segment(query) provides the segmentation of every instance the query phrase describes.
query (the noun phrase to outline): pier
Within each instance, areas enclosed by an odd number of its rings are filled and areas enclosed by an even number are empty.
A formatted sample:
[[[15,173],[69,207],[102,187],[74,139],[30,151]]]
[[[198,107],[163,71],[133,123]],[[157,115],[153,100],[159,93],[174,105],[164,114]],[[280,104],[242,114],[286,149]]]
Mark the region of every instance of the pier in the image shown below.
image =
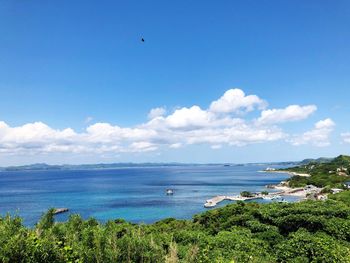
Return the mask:
[[[243,201],[259,199],[264,199],[262,198],[266,196],[261,195],[257,195],[252,197],[243,197],[239,195],[234,195],[236,196],[218,196],[214,197],[211,199],[206,200],[206,202],[203,206],[207,208],[214,207],[219,203],[225,200],[234,201]]]
[[[58,214],[66,212],[70,211],[69,210],[68,208],[56,208],[54,211],[55,216],[57,214]]]
[[[279,196],[281,196],[295,193],[304,190],[303,188],[297,188],[295,189],[294,189],[282,191],[271,193],[264,195],[260,193],[254,194],[254,196],[248,197],[244,197],[240,195],[229,196],[219,195],[221,196],[216,196],[210,199],[206,200],[206,202],[204,205],[205,208],[210,208],[214,207],[221,202],[225,200],[232,201],[244,201],[262,199],[267,199],[271,200],[275,199]]]

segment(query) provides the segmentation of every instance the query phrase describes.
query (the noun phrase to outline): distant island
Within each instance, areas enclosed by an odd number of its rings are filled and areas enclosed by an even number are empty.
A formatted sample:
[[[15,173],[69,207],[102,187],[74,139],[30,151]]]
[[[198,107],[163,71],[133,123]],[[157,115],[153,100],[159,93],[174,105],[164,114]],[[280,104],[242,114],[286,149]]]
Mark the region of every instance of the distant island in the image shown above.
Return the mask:
[[[79,164],[75,165],[71,164],[55,165],[51,165],[44,163],[36,163],[38,164],[33,164],[17,166],[0,167],[0,171],[37,171],[44,170],[42,171],[55,170],[79,170],[102,169],[110,169],[128,167],[150,167],[171,166],[197,165],[195,164],[191,164],[169,163],[111,163],[89,164]]]
[[[72,165],[74,164],[52,165],[44,163],[39,163],[26,165],[14,166],[0,167],[0,171],[37,171],[44,170],[42,171],[55,170],[78,170],[101,169],[109,169],[131,167],[156,167],[179,166],[223,166],[227,167],[234,166],[260,165],[283,165],[281,166],[290,165],[296,165],[302,162],[295,162],[292,161],[288,162],[280,162],[258,163],[248,163],[244,164],[226,163],[222,164],[222,163],[169,163],[110,163],[88,164],[80,164]]]

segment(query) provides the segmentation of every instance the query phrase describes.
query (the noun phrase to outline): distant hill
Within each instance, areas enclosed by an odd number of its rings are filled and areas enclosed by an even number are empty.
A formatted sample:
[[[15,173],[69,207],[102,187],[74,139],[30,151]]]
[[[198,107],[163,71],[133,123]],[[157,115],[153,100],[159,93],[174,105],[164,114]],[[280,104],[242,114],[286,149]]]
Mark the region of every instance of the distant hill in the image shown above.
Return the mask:
[[[50,165],[43,163],[38,163],[34,164],[18,166],[12,166],[1,168],[1,169],[6,171],[17,170],[60,170],[61,168],[61,166],[59,165]]]
[[[324,157],[321,163],[314,160],[305,164],[300,164],[299,166],[291,167],[284,170],[302,174],[307,174],[311,175],[310,177],[294,176],[289,179],[288,178],[289,186],[294,187],[302,187],[306,185],[314,185],[320,187],[324,187],[343,188],[345,183],[347,183],[350,179],[350,156],[343,155],[339,155],[339,156],[328,161],[324,163]]]
[[[320,159],[317,159],[306,164],[302,164],[300,165],[310,170],[319,171],[323,171],[324,173],[332,171],[337,172],[337,168],[339,170],[340,168],[341,172],[349,173],[348,172],[348,170],[350,170],[350,156],[344,155],[340,155],[337,157],[327,160],[326,162],[327,158],[319,158],[324,160],[318,161],[320,162],[315,161]],[[342,171],[343,169],[344,167],[344,171]]]
[[[300,165],[305,165],[311,163],[327,163],[331,162],[331,161],[336,158],[319,157],[321,158],[313,159],[311,158],[302,160],[300,163]]]
[[[234,166],[264,165],[277,165],[284,166],[299,165],[301,162],[271,162],[267,163],[246,163],[248,164],[218,163],[199,164],[191,163],[112,163],[108,164],[104,163],[98,164],[86,164],[70,165],[66,164],[62,165],[51,165],[44,163],[40,163],[18,166],[0,167],[0,171],[37,171],[60,170],[83,170],[106,169],[110,169],[132,167],[158,167],[181,166],[223,166],[227,167]]]
[[[332,160],[332,164],[333,163],[340,166],[340,165],[343,166],[349,167],[350,165],[350,156],[345,155],[341,155],[337,157]]]
[[[286,166],[299,165],[320,164],[324,164],[329,163],[335,161],[337,166],[343,164],[345,165],[350,164],[350,156],[341,155],[335,158],[327,158],[323,157],[315,159],[305,159],[300,162],[291,161],[279,162],[257,163],[236,164],[232,163],[214,163],[206,164],[184,163],[111,163],[89,164],[85,164],[71,165],[67,164],[59,165],[51,165],[44,163],[40,163],[25,165],[18,166],[0,167],[0,171],[34,171],[57,170],[81,170],[104,169],[110,169],[126,167],[153,167],[176,166],[190,166],[214,165],[235,166],[258,165],[277,165]]]
[[[192,164],[167,163],[117,163],[103,164],[105,163],[97,164],[91,164],[69,165],[66,164],[62,165],[51,165],[43,163],[34,164],[18,166],[0,167],[0,171],[34,171],[57,170],[81,170],[104,169],[109,169],[127,167],[154,167],[175,166],[179,166],[194,165]]]
[[[349,169],[350,171],[350,156],[344,155],[339,155],[338,157],[332,158],[328,158],[308,159],[304,160],[300,163],[298,167],[291,168],[294,169],[298,168],[300,169],[311,172],[315,173],[316,172],[321,173],[319,172],[327,173],[336,172],[340,170],[345,170],[341,172],[345,172],[348,173],[347,169]]]

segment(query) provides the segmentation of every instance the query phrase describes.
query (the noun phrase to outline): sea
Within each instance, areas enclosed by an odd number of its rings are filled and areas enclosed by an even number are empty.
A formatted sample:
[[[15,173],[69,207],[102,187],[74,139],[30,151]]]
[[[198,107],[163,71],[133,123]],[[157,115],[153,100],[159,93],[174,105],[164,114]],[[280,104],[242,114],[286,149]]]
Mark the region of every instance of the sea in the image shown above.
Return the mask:
[[[217,195],[235,195],[244,190],[254,192],[268,190],[264,187],[268,184],[275,184],[288,178],[289,174],[260,172],[268,166],[265,165],[173,165],[166,166],[138,167],[122,167],[114,169],[66,170],[24,171],[0,171],[0,215],[4,216],[8,213],[13,216],[20,215],[23,219],[23,224],[27,226],[34,226],[44,212],[51,208],[68,208],[69,212],[56,215],[55,220],[60,221],[66,221],[71,214],[79,214],[85,219],[92,217],[102,222],[121,218],[134,223],[150,223],[171,217],[179,219],[191,219],[193,215],[209,210],[203,206],[206,200]],[[166,195],[166,188],[174,191],[173,195]],[[297,197],[286,197],[287,201],[296,201]],[[220,203],[219,207],[232,202],[225,201]],[[258,202],[271,202],[266,200],[258,200]]]

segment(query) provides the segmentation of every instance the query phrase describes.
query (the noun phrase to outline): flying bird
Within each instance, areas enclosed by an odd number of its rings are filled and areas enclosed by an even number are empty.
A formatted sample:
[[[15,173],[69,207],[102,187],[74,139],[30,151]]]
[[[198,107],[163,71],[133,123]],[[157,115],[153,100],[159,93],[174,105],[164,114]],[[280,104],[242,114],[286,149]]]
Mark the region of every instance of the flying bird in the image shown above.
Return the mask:
[[[141,41],[144,42],[145,42],[144,38],[141,38]]]

